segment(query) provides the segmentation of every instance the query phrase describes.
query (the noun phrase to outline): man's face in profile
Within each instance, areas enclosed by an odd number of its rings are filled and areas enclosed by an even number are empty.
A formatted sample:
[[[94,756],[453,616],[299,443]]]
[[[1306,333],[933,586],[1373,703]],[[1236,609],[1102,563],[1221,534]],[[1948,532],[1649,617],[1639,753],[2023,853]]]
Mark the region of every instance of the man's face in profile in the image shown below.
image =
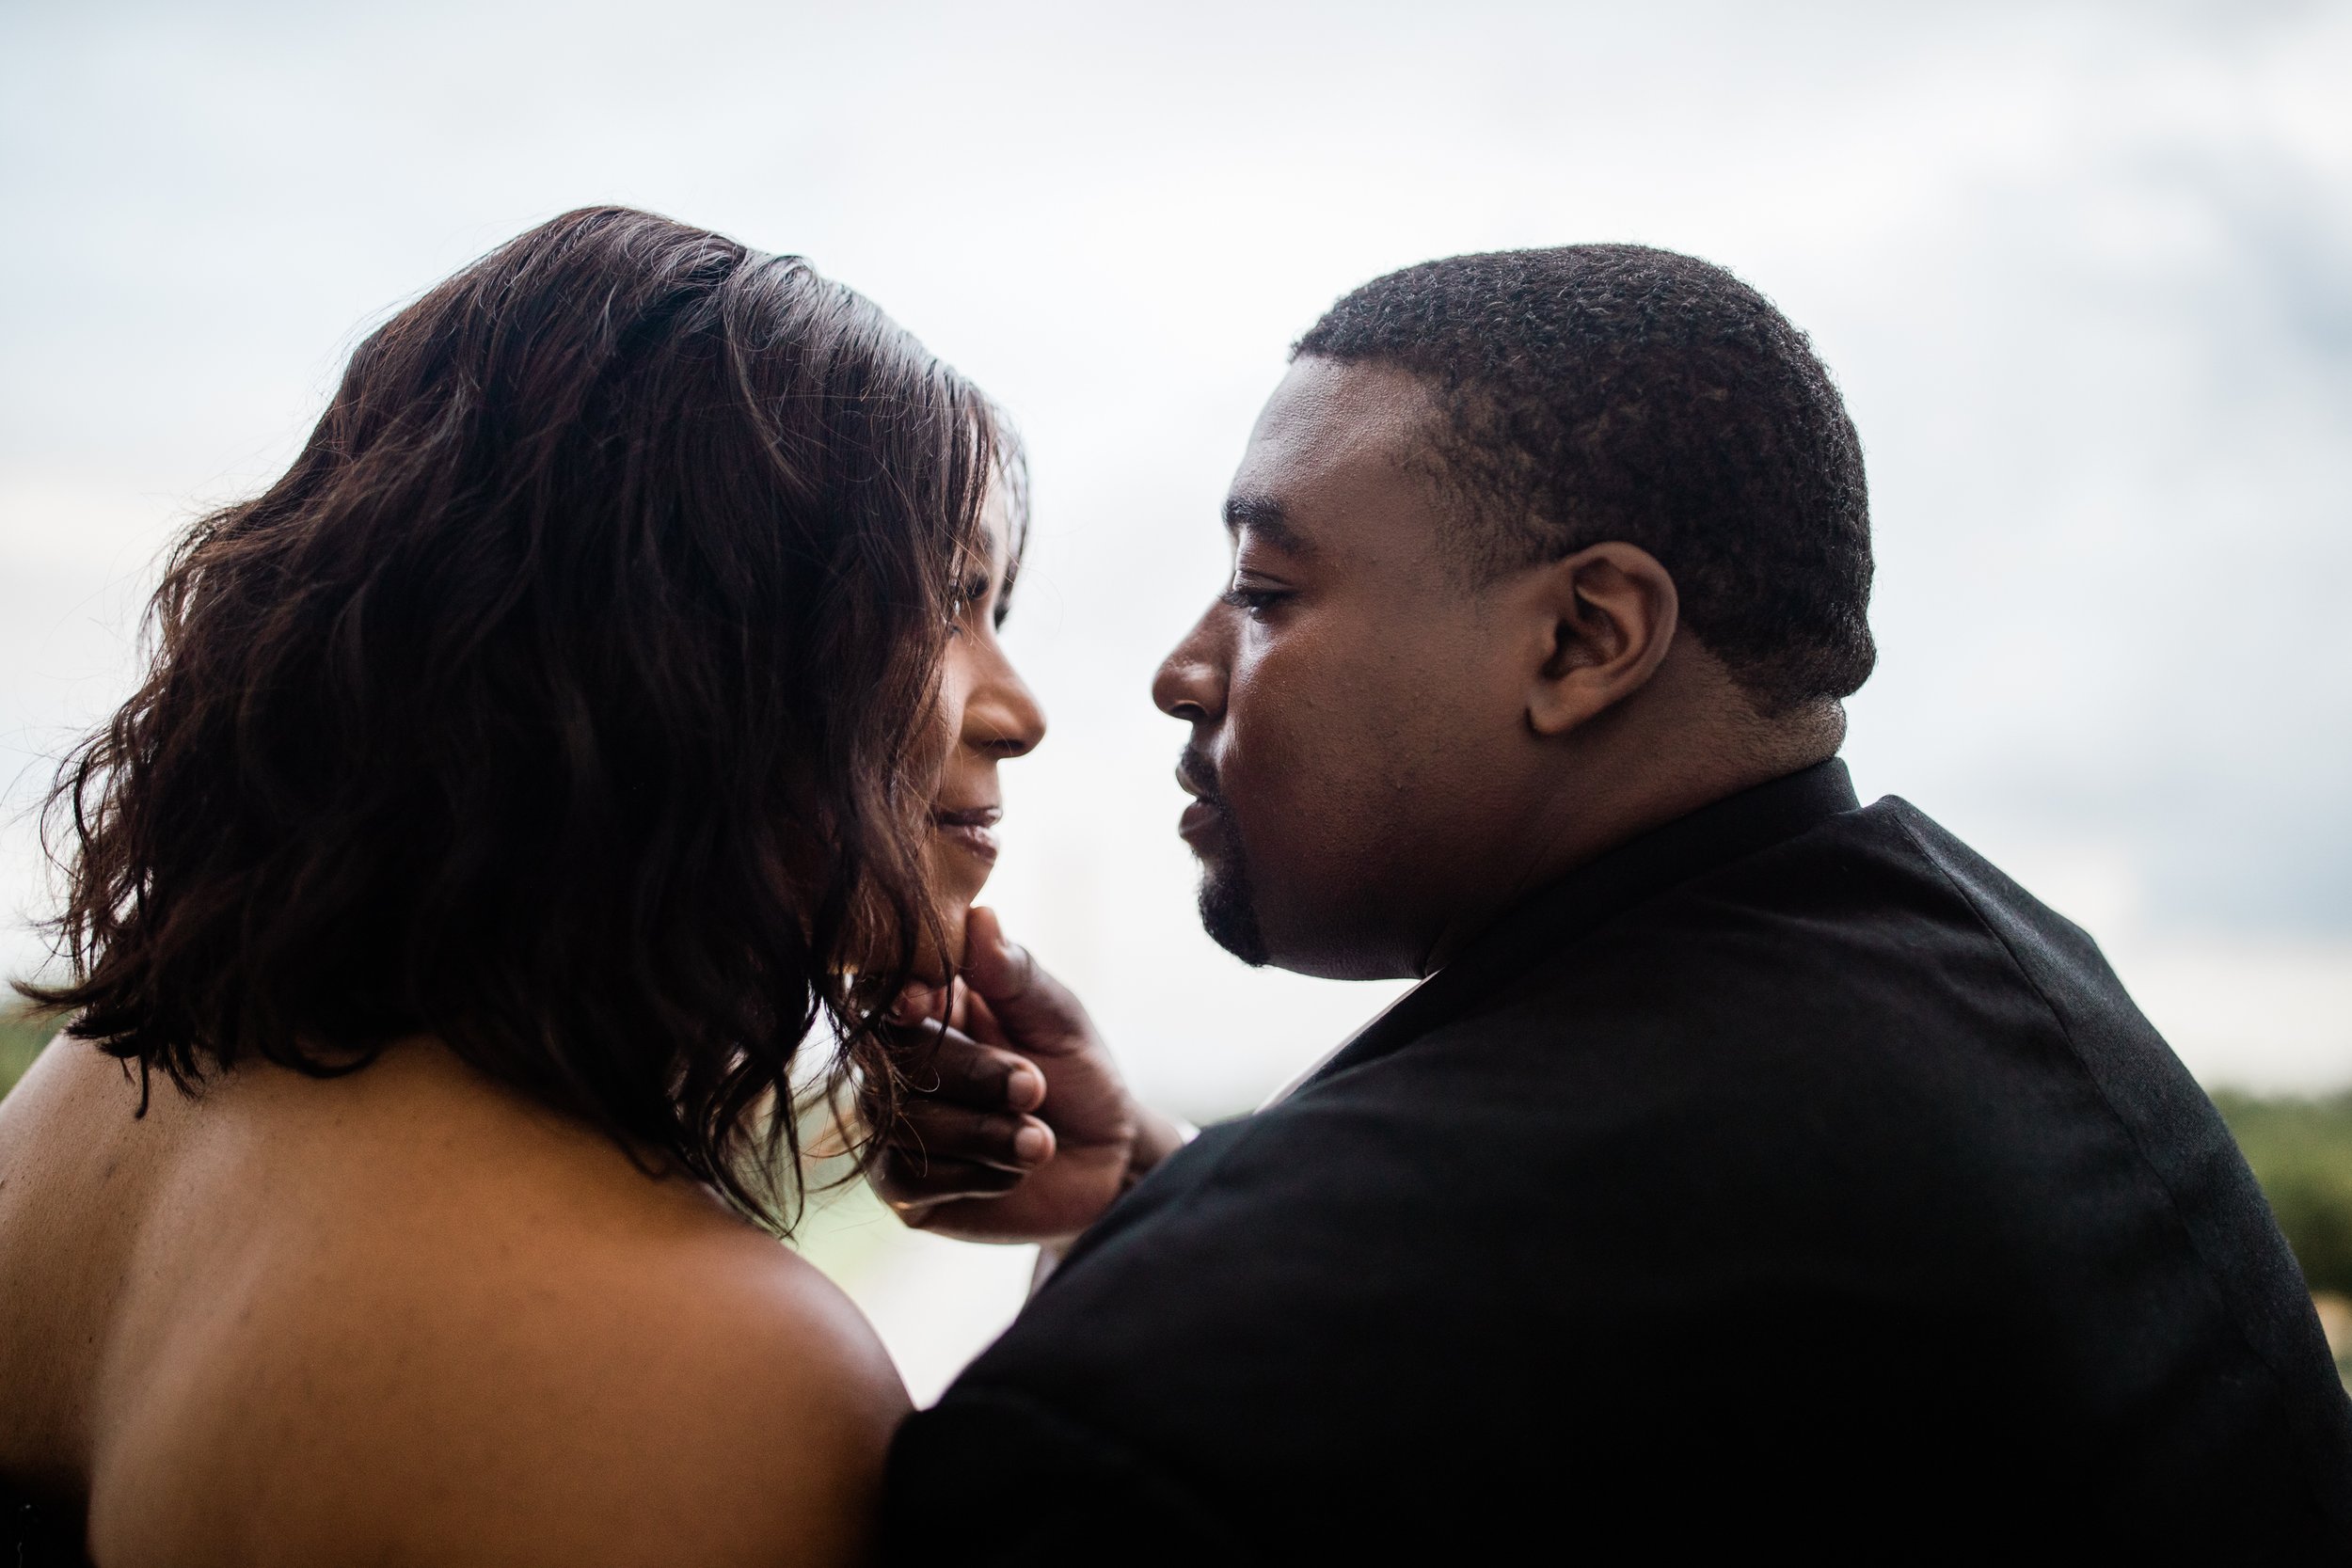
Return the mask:
[[[1492,878],[1527,788],[1523,667],[1486,591],[1471,588],[1445,531],[1457,526],[1435,480],[1429,438],[1438,416],[1422,384],[1402,371],[1306,356],[1296,361],[1262,413],[1228,497],[1226,520],[1235,555],[1228,588],[1162,666],[1153,688],[1158,705],[1194,727],[1179,774],[1196,799],[1180,830],[1203,862],[1202,914],[1212,935],[1245,959],[1337,978],[1417,975],[1461,890]]]

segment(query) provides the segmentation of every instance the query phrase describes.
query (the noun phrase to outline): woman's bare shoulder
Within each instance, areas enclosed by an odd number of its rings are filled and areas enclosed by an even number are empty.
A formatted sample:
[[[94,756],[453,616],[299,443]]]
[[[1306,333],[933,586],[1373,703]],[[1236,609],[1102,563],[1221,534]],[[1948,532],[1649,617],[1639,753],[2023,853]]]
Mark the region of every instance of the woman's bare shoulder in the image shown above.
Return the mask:
[[[653,1180],[599,1148],[554,1143],[497,1162],[444,1148],[409,1170],[373,1151],[363,1117],[347,1156],[382,1173],[379,1182],[338,1190],[306,1223],[262,1231],[230,1288],[217,1292],[143,1418],[117,1424],[131,1441],[101,1461],[92,1494],[92,1538],[103,1560],[186,1560],[138,1538],[157,1523],[179,1538],[238,1539],[238,1560],[308,1562],[370,1555],[447,1563],[849,1562],[862,1554],[887,1441],[908,1402],[885,1351],[852,1304],[815,1268],[686,1182]]]
[[[909,1406],[900,1380],[869,1324],[830,1280],[772,1239],[746,1228],[733,1235],[582,1260],[557,1286],[543,1272],[507,1281],[523,1308],[496,1355],[484,1357],[482,1327],[451,1321],[426,1336],[445,1379],[440,1398],[421,1403],[416,1423],[381,1433],[388,1447],[406,1450],[418,1432],[468,1423],[496,1440],[502,1473],[489,1479],[451,1453],[421,1456],[429,1481],[468,1503],[433,1526],[427,1560],[456,1562],[470,1544],[531,1516],[533,1544],[562,1538],[548,1561],[849,1562],[863,1558],[889,1438]],[[482,1555],[485,1561],[528,1560],[517,1543]]]

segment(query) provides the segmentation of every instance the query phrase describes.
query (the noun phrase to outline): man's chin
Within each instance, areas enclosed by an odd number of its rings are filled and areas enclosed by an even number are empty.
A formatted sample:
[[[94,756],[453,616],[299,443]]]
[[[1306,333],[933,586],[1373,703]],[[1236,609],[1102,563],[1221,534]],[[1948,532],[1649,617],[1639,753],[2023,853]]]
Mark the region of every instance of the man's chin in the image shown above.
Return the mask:
[[[1270,956],[1258,917],[1255,893],[1245,867],[1236,863],[1204,868],[1198,899],[1202,927],[1213,941],[1244,962],[1257,968],[1267,963]]]

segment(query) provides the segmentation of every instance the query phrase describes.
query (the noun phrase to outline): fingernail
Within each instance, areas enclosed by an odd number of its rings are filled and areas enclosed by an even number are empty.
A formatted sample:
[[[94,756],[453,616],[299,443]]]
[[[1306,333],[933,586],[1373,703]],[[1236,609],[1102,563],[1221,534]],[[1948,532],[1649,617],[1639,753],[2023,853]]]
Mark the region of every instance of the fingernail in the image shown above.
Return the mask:
[[[1015,1069],[1009,1072],[1006,1086],[1006,1101],[1015,1110],[1030,1110],[1042,1101],[1045,1086],[1041,1076],[1033,1069],[1025,1067]]]
[[[1050,1138],[1046,1130],[1041,1126],[1029,1125],[1023,1128],[1013,1139],[1013,1148],[1017,1157],[1025,1163],[1034,1163],[1043,1159],[1050,1149]]]

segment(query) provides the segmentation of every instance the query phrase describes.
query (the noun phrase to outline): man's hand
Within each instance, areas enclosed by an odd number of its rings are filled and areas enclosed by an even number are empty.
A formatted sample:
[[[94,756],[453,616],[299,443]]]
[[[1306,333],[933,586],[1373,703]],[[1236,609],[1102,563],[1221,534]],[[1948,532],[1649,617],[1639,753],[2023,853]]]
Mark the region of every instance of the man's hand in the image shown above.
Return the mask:
[[[898,1038],[908,1063],[906,1099],[870,1175],[878,1190],[909,1226],[976,1241],[1054,1243],[1078,1234],[1144,1172],[1183,1142],[1174,1123],[1136,1106],[1081,1004],[1020,947],[1006,941],[993,911],[971,911],[963,974],[948,996],[918,991],[902,1006]]]

